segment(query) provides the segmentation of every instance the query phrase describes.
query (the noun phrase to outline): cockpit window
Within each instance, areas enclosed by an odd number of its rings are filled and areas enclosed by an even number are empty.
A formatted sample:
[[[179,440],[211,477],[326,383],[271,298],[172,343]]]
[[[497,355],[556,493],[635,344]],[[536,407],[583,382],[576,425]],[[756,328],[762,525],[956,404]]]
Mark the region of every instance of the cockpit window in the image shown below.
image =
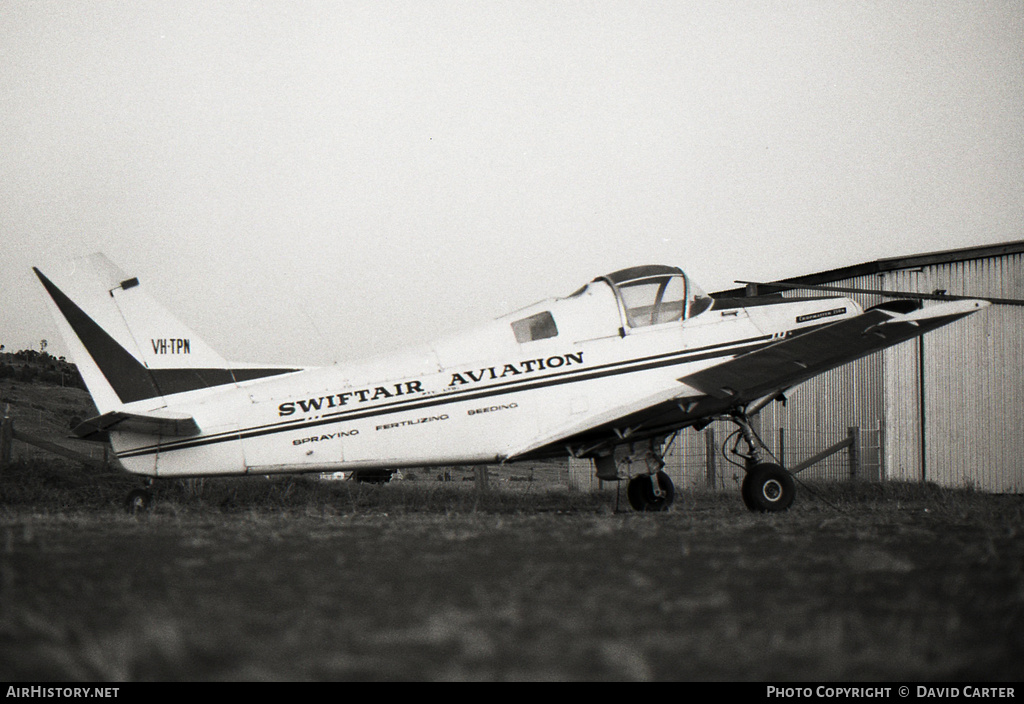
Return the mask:
[[[514,322],[511,325],[517,342],[522,343],[554,337],[558,335],[557,327],[552,315],[549,311],[545,311]]]
[[[665,266],[645,266],[619,271],[602,278],[617,291],[623,306],[629,327],[634,328],[676,322],[695,316],[709,308],[712,301],[703,291],[686,277],[679,268]]]
[[[682,276],[670,276],[645,279],[620,285],[619,287],[627,317],[627,321],[632,328],[682,320],[684,308],[685,286]]]

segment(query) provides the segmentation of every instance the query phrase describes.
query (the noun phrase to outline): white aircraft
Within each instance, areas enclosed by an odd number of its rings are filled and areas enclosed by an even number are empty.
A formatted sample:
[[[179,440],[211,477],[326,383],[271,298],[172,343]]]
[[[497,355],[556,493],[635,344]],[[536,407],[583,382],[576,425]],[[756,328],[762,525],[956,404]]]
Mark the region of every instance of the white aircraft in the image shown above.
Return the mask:
[[[784,298],[777,296],[711,299],[677,267],[654,265],[629,268],[596,278],[567,297],[542,301],[469,331],[409,352],[348,365],[313,368],[229,363],[145,293],[140,283],[98,253],[78,264],[66,280],[55,283],[35,269],[50,298],[58,326],[100,413],[74,429],[79,437],[108,441],[125,471],[149,478],[313,472],[366,472],[439,465],[493,464],[569,455],[593,459],[598,478],[627,481],[628,501],[637,510],[662,510],[672,503],[675,488],[663,468],[662,449],[666,439],[679,429],[726,417],[737,425],[746,443],[746,474],[740,494],[753,511],[785,511],[795,498],[793,475],[774,462],[752,428],[748,417],[789,389],[818,374],[959,319],[990,304],[982,299],[961,299],[923,307],[919,300],[895,300],[864,310],[849,297]],[[153,498],[147,488],[129,495],[129,510],[146,509]]]

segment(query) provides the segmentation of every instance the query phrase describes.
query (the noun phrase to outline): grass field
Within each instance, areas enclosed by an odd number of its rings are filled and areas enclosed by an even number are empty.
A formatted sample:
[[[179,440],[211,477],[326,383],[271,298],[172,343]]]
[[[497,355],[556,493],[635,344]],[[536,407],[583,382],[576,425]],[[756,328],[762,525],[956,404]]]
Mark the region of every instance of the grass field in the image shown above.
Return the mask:
[[[129,480],[38,463],[16,466],[0,477],[0,680],[757,680],[929,680],[1020,681],[1024,667],[1024,500],[919,485],[831,485],[816,487],[827,503],[804,492],[787,514],[751,515],[735,494],[683,493],[666,514],[617,513],[615,492],[575,494],[543,482],[494,483],[486,494],[467,482],[410,481],[381,486],[311,480],[223,480],[168,484],[148,517],[128,517],[120,507]]]

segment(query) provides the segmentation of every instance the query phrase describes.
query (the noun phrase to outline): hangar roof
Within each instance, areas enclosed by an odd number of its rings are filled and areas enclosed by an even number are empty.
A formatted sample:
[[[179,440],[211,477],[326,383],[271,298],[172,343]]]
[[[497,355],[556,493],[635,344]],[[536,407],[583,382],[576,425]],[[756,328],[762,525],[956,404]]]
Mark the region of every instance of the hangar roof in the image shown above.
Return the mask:
[[[797,283],[813,285],[827,284],[861,276],[890,271],[1014,254],[1024,253],[1024,240],[1010,242],[883,259],[765,283]],[[745,288],[738,288],[711,294],[713,298],[745,296]]]

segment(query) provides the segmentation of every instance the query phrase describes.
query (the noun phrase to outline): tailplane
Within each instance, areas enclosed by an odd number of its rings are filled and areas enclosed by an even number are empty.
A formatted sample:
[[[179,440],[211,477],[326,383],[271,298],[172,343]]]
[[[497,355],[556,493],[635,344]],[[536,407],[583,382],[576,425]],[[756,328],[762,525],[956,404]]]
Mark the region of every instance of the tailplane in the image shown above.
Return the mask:
[[[165,405],[167,396],[256,379],[297,370],[270,366],[256,367],[229,363],[185,325],[144,292],[138,278],[127,275],[100,253],[77,261],[72,274],[57,285],[38,270],[33,269],[49,295],[55,319],[94,401],[101,413],[118,410],[129,404],[146,401],[142,406],[156,408]]]

